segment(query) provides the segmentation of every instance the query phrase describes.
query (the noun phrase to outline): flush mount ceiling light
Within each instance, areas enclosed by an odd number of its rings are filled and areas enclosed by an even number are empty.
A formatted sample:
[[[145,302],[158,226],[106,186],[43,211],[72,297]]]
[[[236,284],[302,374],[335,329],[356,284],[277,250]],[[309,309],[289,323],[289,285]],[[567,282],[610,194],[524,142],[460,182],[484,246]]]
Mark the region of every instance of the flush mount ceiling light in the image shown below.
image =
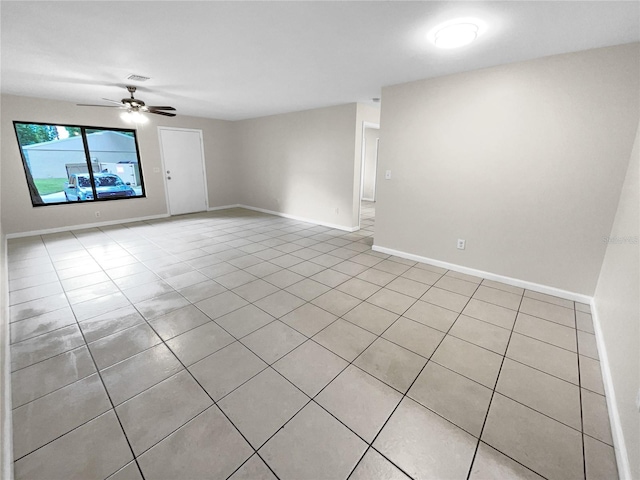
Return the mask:
[[[432,29],[428,35],[429,40],[439,48],[450,49],[461,47],[470,43],[477,39],[486,29],[485,23],[477,19],[467,18],[462,18],[449,21],[439,25]]]

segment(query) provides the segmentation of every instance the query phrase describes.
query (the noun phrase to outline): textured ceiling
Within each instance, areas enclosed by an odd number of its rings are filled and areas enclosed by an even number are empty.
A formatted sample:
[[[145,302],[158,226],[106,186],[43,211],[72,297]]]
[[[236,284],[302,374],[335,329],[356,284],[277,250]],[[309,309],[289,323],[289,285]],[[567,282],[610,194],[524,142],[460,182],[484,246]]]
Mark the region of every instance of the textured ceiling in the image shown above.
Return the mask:
[[[370,102],[372,97],[379,97],[383,86],[556,54],[640,41],[640,3],[611,1],[393,2],[209,2],[165,1],[119,2],[85,1],[81,2],[1,1],[1,91],[5,93],[88,103],[101,103],[102,96],[117,100],[127,95],[124,85],[128,83],[139,85],[138,97],[150,104],[174,105],[180,114],[234,120],[352,102]],[[458,50],[439,50],[425,40],[426,34],[436,24],[457,17],[478,17],[486,22],[489,30],[474,43]],[[125,80],[131,72],[152,78],[144,84]]]

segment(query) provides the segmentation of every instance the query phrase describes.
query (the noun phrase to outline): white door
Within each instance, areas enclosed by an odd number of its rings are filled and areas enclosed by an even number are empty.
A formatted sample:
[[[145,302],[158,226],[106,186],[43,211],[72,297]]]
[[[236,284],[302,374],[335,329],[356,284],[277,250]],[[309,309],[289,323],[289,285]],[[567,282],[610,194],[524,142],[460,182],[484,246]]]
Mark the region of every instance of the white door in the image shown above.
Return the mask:
[[[174,129],[158,127],[169,209],[170,215],[176,215],[203,211],[207,210],[207,198],[206,181],[202,134],[201,130]]]

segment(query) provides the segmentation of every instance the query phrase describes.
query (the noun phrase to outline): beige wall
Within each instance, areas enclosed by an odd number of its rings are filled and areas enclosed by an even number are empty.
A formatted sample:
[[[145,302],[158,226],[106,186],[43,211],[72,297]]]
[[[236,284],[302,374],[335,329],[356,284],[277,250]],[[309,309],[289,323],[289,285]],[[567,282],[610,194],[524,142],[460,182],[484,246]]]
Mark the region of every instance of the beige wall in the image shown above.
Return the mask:
[[[392,180],[378,179],[375,245],[590,296],[594,291],[605,251],[602,238],[610,232],[639,118],[639,44],[634,44],[557,56],[384,88],[378,170],[392,170]],[[467,240],[466,250],[455,249],[458,237]]]
[[[635,405],[635,399],[640,387],[640,307],[639,303],[640,283],[640,257],[638,239],[640,232],[640,124],[628,168],[613,227],[609,235],[606,251],[594,298],[595,311],[600,331],[599,339],[604,347],[606,359],[600,359],[608,363],[612,391],[607,391],[609,403],[615,399],[615,405],[611,405],[619,414],[619,422],[626,447],[632,478],[640,478],[640,415]]]
[[[354,217],[354,184],[355,164],[359,163],[358,121],[360,117],[367,118],[367,112],[362,112],[360,105],[354,104],[344,105],[271,116],[235,122],[236,136],[236,154],[238,166],[240,203],[246,205],[345,228],[357,226],[357,212]]]
[[[235,180],[233,122],[183,116],[172,118],[149,115],[150,122],[137,129],[137,133],[147,198],[128,200],[124,209],[122,202],[102,202],[94,204],[64,205],[34,208],[31,204],[19,150],[13,127],[12,121],[38,122],[108,127],[132,128],[120,118],[121,109],[79,107],[72,103],[7,95],[1,95],[1,131],[3,140],[1,150],[2,174],[1,185],[2,207],[2,221],[5,234],[27,232],[96,223],[95,210],[101,210],[100,222],[124,221],[128,219],[167,214],[166,199],[157,128],[159,126],[199,129],[203,131],[205,156],[207,165],[209,207],[228,205],[239,203],[234,186]]]

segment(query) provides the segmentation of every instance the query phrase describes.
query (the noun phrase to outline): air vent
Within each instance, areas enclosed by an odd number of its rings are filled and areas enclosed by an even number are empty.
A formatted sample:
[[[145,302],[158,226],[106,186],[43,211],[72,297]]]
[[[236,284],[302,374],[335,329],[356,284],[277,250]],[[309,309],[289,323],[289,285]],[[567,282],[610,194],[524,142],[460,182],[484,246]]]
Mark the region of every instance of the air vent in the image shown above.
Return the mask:
[[[150,79],[150,77],[147,77],[135,74],[132,74],[127,77],[128,80],[139,81],[137,82],[142,82],[146,81]]]

